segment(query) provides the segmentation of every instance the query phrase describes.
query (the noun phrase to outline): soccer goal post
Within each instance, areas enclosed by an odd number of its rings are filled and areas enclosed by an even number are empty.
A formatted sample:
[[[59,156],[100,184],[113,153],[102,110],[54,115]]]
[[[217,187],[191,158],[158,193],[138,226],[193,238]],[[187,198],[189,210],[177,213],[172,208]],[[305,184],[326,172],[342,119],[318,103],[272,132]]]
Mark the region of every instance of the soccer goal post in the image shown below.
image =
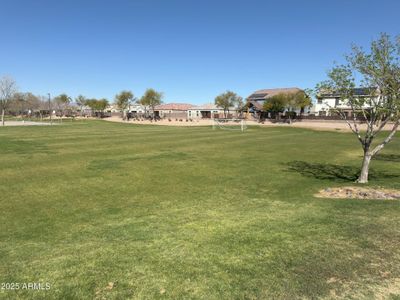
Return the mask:
[[[244,132],[247,128],[246,121],[243,119],[223,119],[215,118],[214,117],[212,125],[213,124],[212,128],[214,129],[231,130],[241,131]]]

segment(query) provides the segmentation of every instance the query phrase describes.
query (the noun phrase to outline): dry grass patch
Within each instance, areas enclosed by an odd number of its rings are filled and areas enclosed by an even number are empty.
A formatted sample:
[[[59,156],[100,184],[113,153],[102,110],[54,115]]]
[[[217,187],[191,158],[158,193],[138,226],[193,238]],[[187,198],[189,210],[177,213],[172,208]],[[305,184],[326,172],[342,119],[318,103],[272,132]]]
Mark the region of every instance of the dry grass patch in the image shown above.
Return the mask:
[[[326,188],[321,190],[314,196],[320,198],[338,198],[359,199],[365,199],[388,200],[396,200],[400,199],[400,191],[395,189],[371,188],[350,186],[346,187]]]

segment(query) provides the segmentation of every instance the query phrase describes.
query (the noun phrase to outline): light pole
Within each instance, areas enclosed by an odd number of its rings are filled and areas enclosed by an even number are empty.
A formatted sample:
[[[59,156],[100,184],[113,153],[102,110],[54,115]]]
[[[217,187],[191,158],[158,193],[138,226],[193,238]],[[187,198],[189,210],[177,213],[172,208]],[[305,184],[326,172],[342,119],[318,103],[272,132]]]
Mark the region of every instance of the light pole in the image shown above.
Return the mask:
[[[52,126],[52,119],[51,104],[51,100],[50,93],[48,93],[48,97],[49,111],[50,122]]]
[[[71,106],[72,105],[68,105],[68,115],[71,115],[72,118],[71,119],[72,122],[75,118],[74,114],[72,112]],[[71,97],[68,97],[69,103],[70,104],[74,101],[73,100]]]

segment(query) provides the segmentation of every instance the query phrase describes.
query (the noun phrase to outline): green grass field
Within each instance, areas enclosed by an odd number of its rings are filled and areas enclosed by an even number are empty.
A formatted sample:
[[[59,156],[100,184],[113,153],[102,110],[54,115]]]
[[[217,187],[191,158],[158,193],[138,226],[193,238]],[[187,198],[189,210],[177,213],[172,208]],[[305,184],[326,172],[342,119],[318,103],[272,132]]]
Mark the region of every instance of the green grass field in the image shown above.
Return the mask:
[[[50,290],[0,290],[0,298],[9,299],[311,299],[319,298],[328,299],[400,299],[400,201],[318,199],[312,196],[321,188],[352,185],[361,163],[361,148],[352,134],[277,127],[263,128],[249,128],[246,132],[177,127],[139,126],[98,121],[77,121],[56,126],[10,127],[0,128],[0,225],[0,283],[42,282],[51,284]],[[398,137],[382,151],[381,159],[372,162],[371,186],[400,188],[400,141]]]

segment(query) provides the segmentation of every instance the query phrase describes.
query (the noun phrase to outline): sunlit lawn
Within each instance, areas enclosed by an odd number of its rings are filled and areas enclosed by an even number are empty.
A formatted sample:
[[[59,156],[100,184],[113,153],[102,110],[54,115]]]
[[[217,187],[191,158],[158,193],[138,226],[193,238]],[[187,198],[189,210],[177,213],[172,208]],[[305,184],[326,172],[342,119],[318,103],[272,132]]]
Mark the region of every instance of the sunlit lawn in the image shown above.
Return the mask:
[[[260,299],[369,298],[400,299],[400,201],[317,199],[312,194],[325,187],[352,185],[361,161],[361,149],[352,134],[315,131],[285,127],[251,128],[245,132],[214,130],[208,127],[188,128],[120,124],[97,121],[75,121],[56,126],[12,127],[0,128],[0,283],[38,282],[51,284],[50,290],[0,290],[0,299],[154,299]],[[400,188],[400,139],[396,140],[383,151],[383,158],[372,162],[371,186]]]

